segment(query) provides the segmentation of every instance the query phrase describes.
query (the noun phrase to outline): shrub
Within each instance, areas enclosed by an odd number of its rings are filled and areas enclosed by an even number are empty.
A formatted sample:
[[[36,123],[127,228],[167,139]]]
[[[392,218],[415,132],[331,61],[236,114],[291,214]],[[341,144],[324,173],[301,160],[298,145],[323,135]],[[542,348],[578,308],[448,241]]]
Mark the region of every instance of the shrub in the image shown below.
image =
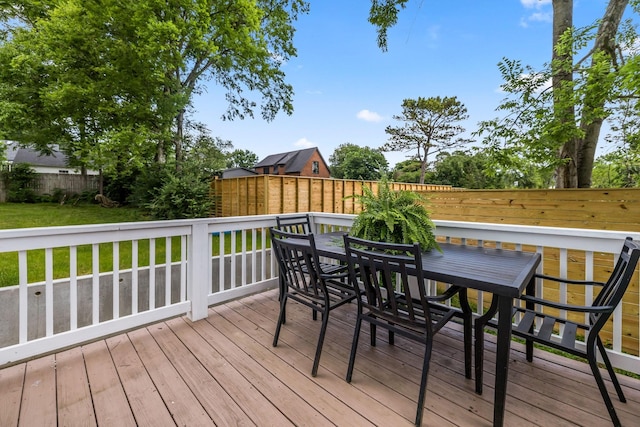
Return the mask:
[[[11,171],[4,171],[2,175],[4,181],[7,194],[7,202],[24,203],[35,203],[37,200],[36,194],[32,187],[37,177],[36,172],[27,164],[21,164],[23,163],[14,165]]]
[[[156,219],[179,219],[208,217],[212,208],[209,192],[210,186],[208,180],[204,180],[198,173],[183,172],[178,175],[171,175],[167,176],[162,186],[155,191],[155,196],[152,202],[148,205],[151,215]]]

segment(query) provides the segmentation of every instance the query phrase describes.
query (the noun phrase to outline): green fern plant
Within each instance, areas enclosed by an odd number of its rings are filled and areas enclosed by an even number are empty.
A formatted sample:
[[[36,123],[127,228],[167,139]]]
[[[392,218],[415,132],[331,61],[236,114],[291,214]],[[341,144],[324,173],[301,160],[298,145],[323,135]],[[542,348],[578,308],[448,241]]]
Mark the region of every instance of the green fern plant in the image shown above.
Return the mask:
[[[395,191],[391,187],[387,179],[380,181],[377,194],[369,187],[363,185],[363,194],[351,196],[361,203],[362,210],[356,217],[350,231],[350,235],[368,240],[395,243],[419,243],[422,250],[427,251],[434,249],[441,250],[434,235],[435,224],[430,220],[430,215],[425,206],[429,201],[419,194],[412,191],[403,190]]]

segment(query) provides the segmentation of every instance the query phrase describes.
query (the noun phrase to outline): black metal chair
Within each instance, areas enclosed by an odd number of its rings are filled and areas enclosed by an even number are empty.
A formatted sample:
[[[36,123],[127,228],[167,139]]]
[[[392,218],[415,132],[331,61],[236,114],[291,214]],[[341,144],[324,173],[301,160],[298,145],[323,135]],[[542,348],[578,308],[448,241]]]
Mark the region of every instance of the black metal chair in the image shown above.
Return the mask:
[[[394,344],[394,336],[397,334],[424,344],[425,348],[415,424],[420,426],[422,419],[433,337],[445,324],[455,316],[464,316],[467,320],[468,330],[465,360],[469,363],[467,372],[470,378],[471,338],[471,313],[469,309],[465,315],[461,310],[440,304],[434,304],[426,294],[424,286],[421,251],[418,244],[395,244],[374,242],[345,235],[344,239],[350,278],[354,289],[365,288],[358,300],[358,313],[346,379],[351,383],[360,331],[363,321],[369,322],[371,327],[371,345],[376,346],[376,327],[381,326],[389,331],[389,344]]]
[[[313,233],[310,217],[307,213],[302,215],[284,216],[277,216],[276,221],[278,229],[288,233],[305,234]],[[324,273],[338,273],[347,271],[347,266],[336,262],[324,262],[327,260],[320,260],[322,268]],[[279,299],[281,300],[284,289],[284,284],[281,280],[280,285],[280,290]],[[315,311],[314,313],[314,320],[315,318]]]
[[[277,346],[281,327],[286,321],[286,304],[290,298],[309,307],[313,310],[315,321],[317,312],[321,313],[322,323],[318,340],[312,371],[312,376],[316,376],[329,317],[330,311],[357,298],[353,288],[348,282],[346,272],[338,273],[328,273],[323,270],[316,251],[314,238],[313,234],[304,234],[290,233],[274,228],[270,228],[273,249],[279,265],[281,280],[284,286],[280,306],[280,312],[272,346]]]
[[[588,362],[614,426],[620,426],[621,424],[606,388],[597,362],[598,350],[607,370],[620,401],[627,402],[599,334],[620,302],[634,274],[640,255],[640,246],[629,237],[625,241],[612,273],[606,283],[580,280],[573,280],[538,274],[535,278],[574,285],[590,285],[602,287],[590,306],[579,306],[551,301],[536,297],[533,283],[519,300],[524,302],[524,306],[516,302],[513,309],[513,335],[526,340],[526,358],[530,363],[533,359],[534,342],[586,359]],[[483,355],[484,325],[476,323],[475,330],[476,390],[481,392]],[[584,342],[579,342],[575,339],[580,332],[584,337]],[[496,323],[493,319],[486,325],[496,327]]]

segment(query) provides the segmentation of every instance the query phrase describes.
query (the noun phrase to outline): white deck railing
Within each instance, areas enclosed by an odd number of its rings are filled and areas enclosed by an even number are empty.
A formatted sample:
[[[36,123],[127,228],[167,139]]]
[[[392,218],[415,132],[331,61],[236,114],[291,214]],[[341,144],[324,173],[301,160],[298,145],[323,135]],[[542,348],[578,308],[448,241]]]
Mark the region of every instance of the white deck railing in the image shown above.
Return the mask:
[[[0,259],[14,260],[19,270],[16,285],[0,288],[0,366],[179,315],[187,315],[193,322],[208,316],[208,306],[277,286],[275,263],[270,254],[267,227],[275,225],[275,215],[237,217],[6,230],[0,231]],[[618,253],[626,235],[640,240],[640,234],[636,233],[446,221],[436,221],[436,235],[449,239],[471,240],[476,244],[514,245],[519,249],[526,245],[540,252],[554,250],[558,252],[560,275],[567,275],[570,250],[584,253],[585,279],[593,278],[594,253]],[[640,358],[622,351],[623,318],[621,306],[613,317],[612,361],[614,366],[640,374]],[[351,226],[353,215],[322,213],[311,213],[317,231],[346,230]],[[90,252],[91,265],[87,274],[78,274],[79,253]],[[44,271],[33,279],[33,257],[44,257]],[[485,295],[478,293],[479,311]],[[60,264],[69,270],[66,274],[60,272]],[[566,287],[559,292],[564,299],[567,294]],[[640,305],[636,294],[635,306]],[[640,347],[631,350],[638,354]]]

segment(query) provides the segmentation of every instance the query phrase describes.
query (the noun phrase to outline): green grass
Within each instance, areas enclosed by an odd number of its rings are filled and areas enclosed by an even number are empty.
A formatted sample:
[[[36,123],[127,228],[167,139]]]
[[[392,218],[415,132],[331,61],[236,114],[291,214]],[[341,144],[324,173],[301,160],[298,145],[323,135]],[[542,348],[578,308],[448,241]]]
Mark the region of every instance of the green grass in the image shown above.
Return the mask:
[[[0,203],[0,230],[7,229],[39,227],[91,224],[142,221],[150,219],[140,210],[131,208],[104,208],[98,205],[91,205],[87,204],[74,206],[49,203],[32,204]]]
[[[142,211],[130,208],[105,208],[95,205],[83,205],[73,206],[50,204],[22,204],[0,203],[0,229],[9,229],[39,227],[143,221],[149,219]],[[18,252],[0,253],[0,287],[18,284]],[[28,251],[28,283],[45,281],[45,250],[40,250]],[[54,279],[70,277],[69,248],[53,248]],[[90,244],[77,247],[77,275],[85,275],[92,273],[92,249]],[[104,272],[113,271],[113,243],[99,244],[99,271]],[[131,268],[132,245],[129,240],[119,243],[119,269]],[[138,240],[138,266],[149,266],[149,239]],[[165,264],[166,243],[164,238],[155,240],[155,264]],[[180,261],[181,237],[172,237],[171,242],[171,261]],[[219,236],[212,236],[212,255],[219,255]],[[225,254],[231,251],[231,238],[227,235],[225,239]],[[241,233],[236,233],[236,252],[241,249]],[[251,233],[247,232],[247,250],[252,248]],[[257,248],[261,248],[261,237],[258,233]]]

